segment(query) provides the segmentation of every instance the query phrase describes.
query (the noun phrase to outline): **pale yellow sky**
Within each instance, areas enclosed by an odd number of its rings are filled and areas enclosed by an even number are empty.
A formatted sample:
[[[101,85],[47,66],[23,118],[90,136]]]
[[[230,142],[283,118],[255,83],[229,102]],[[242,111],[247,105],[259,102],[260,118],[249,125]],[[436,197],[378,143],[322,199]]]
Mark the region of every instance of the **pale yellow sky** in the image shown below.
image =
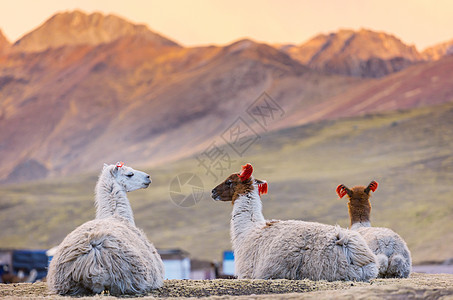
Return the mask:
[[[186,46],[213,44],[226,44],[244,37],[270,43],[301,43],[319,33],[327,33],[343,28],[357,29],[364,28],[392,33],[407,43],[416,45],[419,50],[435,44],[453,39],[453,0],[127,0],[13,0],[0,0],[0,28],[9,40],[13,42],[38,26],[58,11],[80,9],[88,13],[99,11],[107,14],[113,13],[136,23],[145,23],[152,29]]]

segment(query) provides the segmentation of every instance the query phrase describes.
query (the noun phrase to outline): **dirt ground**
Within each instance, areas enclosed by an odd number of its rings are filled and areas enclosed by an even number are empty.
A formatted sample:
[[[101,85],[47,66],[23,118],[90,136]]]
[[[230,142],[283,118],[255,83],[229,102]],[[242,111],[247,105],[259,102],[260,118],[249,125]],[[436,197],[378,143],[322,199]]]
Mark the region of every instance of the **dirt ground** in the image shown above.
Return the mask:
[[[167,280],[162,288],[154,291],[141,299],[189,297],[195,298],[200,297],[208,297],[208,299],[449,299],[453,299],[453,274],[431,274],[413,273],[409,279],[375,279],[368,283],[360,282],[335,282],[300,280],[296,281],[288,280],[225,280],[221,279],[213,280]],[[30,284],[0,284],[0,298],[5,299],[68,299],[61,296],[49,294],[45,282]],[[97,296],[77,298],[78,299],[117,299],[119,298],[107,295],[97,295]]]

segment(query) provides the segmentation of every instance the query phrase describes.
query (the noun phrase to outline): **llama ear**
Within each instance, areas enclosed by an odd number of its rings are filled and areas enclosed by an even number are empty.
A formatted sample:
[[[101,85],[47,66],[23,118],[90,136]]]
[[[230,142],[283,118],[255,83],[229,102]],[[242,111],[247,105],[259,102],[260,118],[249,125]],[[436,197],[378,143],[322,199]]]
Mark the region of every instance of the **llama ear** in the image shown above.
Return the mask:
[[[246,165],[242,166],[242,169],[240,174],[238,175],[242,182],[243,182],[249,179],[251,176],[253,172],[253,168],[251,164],[247,163]]]
[[[118,170],[124,166],[124,163],[122,162],[117,162],[114,168],[111,169],[111,172],[112,176],[116,176],[118,172]]]
[[[371,181],[367,188],[365,189],[365,193],[369,194],[370,191],[375,192],[378,186],[378,183],[375,181]]]
[[[114,166],[110,171],[111,175],[115,177],[117,175],[118,171],[118,167],[116,166]]]
[[[267,182],[263,180],[264,181],[259,180],[255,180],[255,183],[256,181],[258,187],[258,191],[259,195],[263,195],[268,193],[268,184]]]
[[[103,170],[107,168],[105,167],[109,167],[108,166],[105,162],[103,165]]]
[[[345,195],[350,193],[350,191],[344,184],[340,184],[338,187],[337,185],[336,192],[340,198],[343,198]]]

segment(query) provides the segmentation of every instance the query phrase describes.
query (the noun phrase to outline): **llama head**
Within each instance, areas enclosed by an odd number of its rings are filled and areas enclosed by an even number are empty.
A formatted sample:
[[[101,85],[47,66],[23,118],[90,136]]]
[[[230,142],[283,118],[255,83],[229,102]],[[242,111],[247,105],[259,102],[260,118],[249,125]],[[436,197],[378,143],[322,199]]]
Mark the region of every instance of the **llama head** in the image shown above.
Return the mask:
[[[356,186],[351,189],[350,189],[343,184],[341,184],[336,188],[336,192],[340,198],[341,198],[347,194],[350,200],[362,201],[366,199],[368,201],[370,197],[370,191],[376,192],[374,191],[378,188],[378,183],[375,181],[371,181],[369,185],[367,187],[363,186]]]
[[[371,209],[370,198],[370,191],[375,192],[379,184],[375,181],[371,181],[368,186],[356,186],[350,189],[343,184],[341,184],[336,188],[336,192],[340,198],[347,195],[349,199],[348,207],[351,220],[351,225],[357,222],[369,222]]]
[[[119,162],[115,165],[108,165],[104,164],[104,172],[108,171],[108,173],[119,185],[123,187],[126,192],[130,192],[142,188],[146,188],[150,185],[151,181],[150,177],[147,173],[130,168],[132,167],[125,166],[123,162]]]
[[[257,189],[259,195],[266,194],[268,190],[268,186],[266,181],[256,179],[252,176],[253,168],[251,164],[247,164],[243,166],[241,172],[232,174],[223,182],[217,186],[212,190],[212,199],[219,201],[230,201],[233,203],[239,196],[247,194],[256,189]]]

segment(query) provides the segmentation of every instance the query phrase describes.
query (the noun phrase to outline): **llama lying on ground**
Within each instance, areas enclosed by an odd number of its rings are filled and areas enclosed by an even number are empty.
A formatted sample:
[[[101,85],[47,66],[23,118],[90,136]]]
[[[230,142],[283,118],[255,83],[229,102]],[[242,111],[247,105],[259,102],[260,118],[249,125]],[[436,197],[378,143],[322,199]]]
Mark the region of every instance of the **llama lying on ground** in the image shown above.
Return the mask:
[[[361,235],[353,231],[319,223],[290,220],[286,221],[275,220],[266,222],[263,216],[260,194],[267,193],[267,183],[253,178],[252,176],[253,168],[248,164],[242,168],[242,172],[230,175],[227,179],[212,190],[212,196],[213,200],[228,201],[233,202],[233,209],[231,223],[231,236],[235,259],[236,271],[238,278],[265,279],[275,279],[279,278],[294,279],[308,278],[314,280],[349,280],[366,281],[376,277],[378,273],[376,257],[369,248]]]
[[[371,249],[377,256],[379,264],[379,277],[386,278],[394,277],[405,278],[409,276],[411,271],[411,257],[409,249],[403,239],[395,232],[387,228],[371,227],[370,219],[371,205],[369,200],[371,191],[375,191],[379,185],[376,181],[372,181],[367,187],[363,186],[356,186],[351,189],[342,184],[337,187],[336,191],[340,198],[348,194],[349,201],[348,205],[351,224],[349,229],[358,231],[365,239]]]
[[[59,246],[57,251],[50,264],[47,278],[49,289],[55,293],[63,295],[82,295],[100,293],[107,289],[112,295],[133,294],[144,294],[151,290],[163,286],[164,268],[163,263],[155,248],[148,240],[143,232],[135,226],[132,210],[126,192],[148,187],[151,182],[149,175],[118,163],[117,165],[104,166],[96,186],[96,219],[82,224],[67,236]]]

